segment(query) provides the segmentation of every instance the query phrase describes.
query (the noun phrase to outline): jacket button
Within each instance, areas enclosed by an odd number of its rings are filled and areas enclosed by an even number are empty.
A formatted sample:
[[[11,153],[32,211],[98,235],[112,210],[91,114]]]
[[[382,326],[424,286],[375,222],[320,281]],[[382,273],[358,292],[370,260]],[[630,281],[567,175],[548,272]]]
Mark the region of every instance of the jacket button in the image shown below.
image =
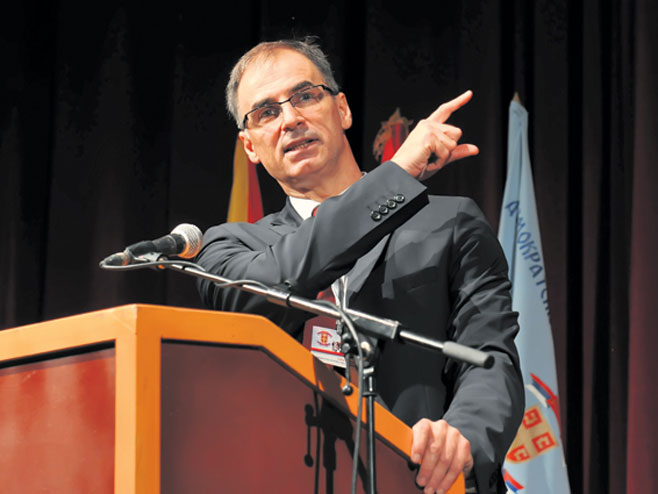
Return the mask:
[[[386,214],[389,212],[387,206],[385,205],[380,205],[378,209],[378,210],[380,213],[385,215]]]
[[[374,221],[378,221],[380,220],[382,216],[381,215],[378,211],[371,211],[370,216]]]
[[[400,203],[404,202],[405,198],[406,197],[402,194],[396,194],[393,198],[393,199],[396,203]]]
[[[496,470],[494,470],[490,476],[489,481],[489,486],[492,487],[496,485],[498,481],[499,476],[499,472]]]
[[[386,206],[390,209],[394,209],[397,205],[397,204],[394,200],[390,199],[386,201]]]

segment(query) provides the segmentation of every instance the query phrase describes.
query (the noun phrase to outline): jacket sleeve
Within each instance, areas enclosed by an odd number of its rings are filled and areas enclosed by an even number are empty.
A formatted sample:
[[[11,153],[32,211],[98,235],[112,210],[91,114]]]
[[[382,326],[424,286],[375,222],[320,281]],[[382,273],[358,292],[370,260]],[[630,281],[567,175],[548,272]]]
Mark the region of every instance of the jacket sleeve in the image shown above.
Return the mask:
[[[392,162],[381,165],[355,183],[342,195],[328,199],[321,204],[315,217],[307,219],[297,228],[277,229],[267,224],[228,223],[208,229],[204,237],[204,245],[196,260],[205,270],[232,280],[254,280],[270,286],[279,286],[286,282],[292,284],[297,295],[312,298],[349,270],[358,258],[370,250],[381,238],[401,225],[428,202],[425,187]],[[260,296],[251,295],[236,289],[219,289],[211,281],[202,280],[198,285],[203,302],[208,307],[222,310],[246,312],[264,315],[292,334],[310,314],[273,305]],[[392,208],[380,209],[388,203],[396,205]]]
[[[491,369],[484,369],[449,361],[445,370],[448,381],[453,383],[451,402],[444,418],[449,424],[459,429],[470,442],[475,466],[475,479],[480,493],[506,492],[500,471],[504,457],[518,430],[524,410],[524,394],[518,354],[513,340],[518,331],[517,313],[512,311],[508,267],[500,245],[477,206],[470,200],[464,199],[455,223],[451,257],[451,293],[453,309],[449,338],[457,342],[493,354],[495,362]]]

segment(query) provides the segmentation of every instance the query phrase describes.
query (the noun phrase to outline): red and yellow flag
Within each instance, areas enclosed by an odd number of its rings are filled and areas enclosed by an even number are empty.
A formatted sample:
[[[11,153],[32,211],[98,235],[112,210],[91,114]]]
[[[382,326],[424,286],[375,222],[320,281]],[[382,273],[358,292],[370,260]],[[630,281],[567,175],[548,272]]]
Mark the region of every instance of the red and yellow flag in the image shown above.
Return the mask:
[[[245,222],[254,223],[263,217],[263,210],[261,197],[256,168],[256,164],[250,161],[245,152],[241,141],[237,138],[234,155],[233,170],[233,181],[228,211],[227,222]]]

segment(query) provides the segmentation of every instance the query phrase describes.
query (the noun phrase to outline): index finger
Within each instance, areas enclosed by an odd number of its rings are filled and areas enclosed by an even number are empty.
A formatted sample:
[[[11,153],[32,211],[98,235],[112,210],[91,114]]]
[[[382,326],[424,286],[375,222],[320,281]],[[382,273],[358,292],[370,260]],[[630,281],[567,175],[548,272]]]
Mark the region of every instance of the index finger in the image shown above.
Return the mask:
[[[443,123],[449,118],[452,113],[467,103],[471,99],[473,94],[471,90],[468,90],[455,98],[439,106],[427,119]]]
[[[412,441],[412,445],[410,453],[410,457],[413,462],[417,464],[420,464],[424,455],[427,444],[429,439],[431,427],[428,419],[422,419],[412,427],[412,432],[413,436]]]

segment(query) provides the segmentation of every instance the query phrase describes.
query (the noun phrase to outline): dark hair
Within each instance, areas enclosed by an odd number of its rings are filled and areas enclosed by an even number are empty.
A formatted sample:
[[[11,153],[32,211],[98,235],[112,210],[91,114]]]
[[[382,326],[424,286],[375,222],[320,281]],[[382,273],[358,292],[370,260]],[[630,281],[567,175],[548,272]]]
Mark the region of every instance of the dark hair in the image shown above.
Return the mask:
[[[307,57],[317,68],[324,78],[324,83],[334,92],[339,92],[339,88],[332,71],[331,66],[326,55],[318,45],[315,37],[307,37],[302,40],[283,40],[260,43],[244,54],[233,67],[226,89],[226,102],[228,110],[240,129],[242,125],[242,119],[238,113],[237,94],[238,87],[244,72],[250,63],[258,59],[270,56],[279,50],[287,49],[295,51]]]

